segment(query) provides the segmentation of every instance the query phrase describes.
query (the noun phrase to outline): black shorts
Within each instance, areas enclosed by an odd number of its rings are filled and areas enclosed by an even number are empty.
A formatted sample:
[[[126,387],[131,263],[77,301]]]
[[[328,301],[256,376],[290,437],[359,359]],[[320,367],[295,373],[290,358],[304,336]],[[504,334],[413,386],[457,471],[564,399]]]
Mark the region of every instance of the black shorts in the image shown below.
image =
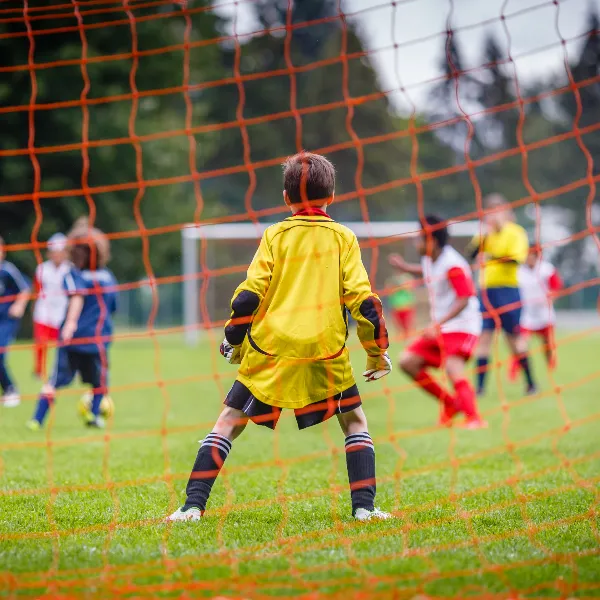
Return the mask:
[[[107,367],[106,360],[103,360],[99,353],[87,353],[74,351],[64,347],[60,347],[57,352],[54,372],[50,379],[51,385],[56,389],[60,389],[66,387],[72,383],[78,373],[82,382],[91,386],[96,390],[103,391],[107,388]]]
[[[299,430],[324,422],[334,415],[349,412],[359,407],[362,403],[357,386],[353,386],[331,398],[305,406],[294,410]],[[256,425],[263,425],[274,430],[282,412],[281,408],[268,405],[254,397],[248,388],[239,381],[235,381],[225,400],[224,404],[232,408],[243,411]]]

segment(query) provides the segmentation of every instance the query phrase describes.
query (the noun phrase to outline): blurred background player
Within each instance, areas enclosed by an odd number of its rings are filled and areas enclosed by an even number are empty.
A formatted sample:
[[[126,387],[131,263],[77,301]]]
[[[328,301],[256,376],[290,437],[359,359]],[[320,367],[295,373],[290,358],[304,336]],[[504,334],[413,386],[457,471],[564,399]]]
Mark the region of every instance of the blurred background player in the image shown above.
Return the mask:
[[[231,319],[227,322],[221,352],[231,364],[240,364],[236,380],[225,400],[225,405],[212,430],[202,442],[186,490],[187,497],[184,505],[169,517],[168,521],[196,521],[202,518],[213,484],[236,439],[244,430],[249,420],[274,429],[283,408],[294,410],[299,430],[319,424],[335,415],[345,436],[345,450],[353,517],[360,521],[390,518],[375,507],[375,453],[347,349],[347,308],[357,323],[358,336],[367,353],[367,367],[363,375],[366,381],[373,381],[390,373],[392,366],[387,354],[388,338],[379,298],[373,292],[361,258],[358,240],[351,230],[335,222],[325,211],[335,193],[335,169],[324,156],[301,152],[289,158],[284,165],[284,199],[293,216],[267,228],[248,270],[247,277],[233,295]]]
[[[67,237],[61,233],[55,233],[48,241],[48,260],[38,265],[35,272],[34,286],[37,296],[33,313],[34,357],[34,375],[39,378],[45,378],[48,344],[58,339],[61,324],[63,323],[66,312],[68,301],[64,288],[64,279],[66,274],[70,269],[67,253]]]
[[[5,260],[4,241],[0,236],[0,384],[3,393],[2,400],[3,405],[7,407],[14,407],[20,403],[20,397],[16,386],[8,369],[7,362],[8,348],[15,339],[20,323],[30,297],[30,286],[28,281],[13,264]]]
[[[69,386],[78,373],[84,384],[92,386],[93,397],[90,412],[84,416],[89,427],[103,427],[104,423],[100,416],[100,406],[108,385],[108,352],[113,332],[112,317],[117,305],[116,281],[111,271],[106,268],[109,257],[109,242],[105,235],[97,229],[89,227],[86,218],[76,223],[69,236],[72,266],[64,277],[64,288],[69,298],[67,311],[60,335],[61,343],[56,354],[54,370],[47,383],[43,386],[33,418],[27,425],[32,431],[40,428],[54,399],[56,390]]]
[[[476,235],[470,244],[473,259],[481,254],[482,271],[480,299],[483,316],[483,329],[477,350],[477,395],[484,393],[490,353],[494,334],[497,327],[502,327],[512,354],[518,361],[524,373],[527,385],[526,394],[536,393],[536,389],[527,353],[527,344],[520,332],[521,302],[518,281],[518,268],[526,261],[529,246],[527,234],[524,228],[513,222],[512,209],[502,195],[492,194],[485,199],[484,204],[487,211],[484,218],[484,226],[487,232],[482,236]]]
[[[389,278],[386,283],[386,287],[392,288],[388,301],[395,324],[404,339],[412,336],[415,317],[415,295],[413,291],[415,282],[409,275],[398,273]]]
[[[459,412],[465,413],[465,427],[475,429],[488,426],[481,419],[477,410],[475,391],[465,375],[465,367],[476,346],[482,325],[482,320],[470,266],[458,252],[448,244],[448,230],[438,216],[426,216],[422,224],[423,228],[417,242],[422,264],[408,264],[398,255],[391,255],[390,263],[401,271],[423,278],[428,291],[431,305],[431,324],[425,330],[422,336],[413,342],[404,352],[400,360],[400,368],[425,391],[439,400],[442,406],[440,424],[448,426]],[[427,371],[427,367],[444,368],[454,387],[454,395],[444,389]]]
[[[521,333],[527,343],[532,334],[540,337],[543,343],[545,355],[549,369],[554,370],[557,364],[554,328],[556,317],[553,305],[552,295],[563,287],[562,281],[554,265],[543,259],[542,250],[538,245],[530,247],[526,263],[520,266],[518,276],[522,304],[521,321]],[[510,371],[510,379],[515,381],[520,367],[519,360],[513,358]]]

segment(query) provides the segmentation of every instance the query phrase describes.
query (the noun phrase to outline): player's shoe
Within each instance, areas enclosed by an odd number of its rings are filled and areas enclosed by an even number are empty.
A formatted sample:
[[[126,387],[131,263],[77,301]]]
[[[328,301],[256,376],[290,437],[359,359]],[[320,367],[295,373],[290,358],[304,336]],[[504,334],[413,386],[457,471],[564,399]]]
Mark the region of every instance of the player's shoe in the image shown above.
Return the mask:
[[[35,419],[31,419],[25,424],[26,428],[33,432],[38,431],[41,429],[41,423]]]
[[[448,427],[452,426],[454,417],[460,412],[458,409],[453,406],[448,405],[444,405],[441,411],[438,421],[438,425],[441,427]]]
[[[92,428],[96,428],[103,429],[105,426],[105,422],[103,418],[99,416],[94,416],[91,412],[90,415],[88,419],[87,419],[85,423],[87,427]]]
[[[525,393],[526,396],[532,396],[537,394],[538,392],[538,390],[536,386],[534,385],[532,386],[528,386]]]
[[[392,515],[375,508],[371,511],[364,508],[357,508],[354,514],[354,518],[358,521],[365,522],[363,521],[378,520],[384,520],[391,519]]]
[[[186,509],[183,507],[179,508],[172,514],[164,519],[168,522],[176,522],[197,521],[201,520],[203,513],[199,508],[195,507],[191,507]]]
[[[21,400],[20,395],[15,392],[5,394],[2,398],[2,403],[5,407],[10,408],[16,407],[20,404]]]
[[[472,417],[466,417],[463,423],[460,424],[461,428],[469,430],[485,429],[488,428],[488,423],[479,416]]]

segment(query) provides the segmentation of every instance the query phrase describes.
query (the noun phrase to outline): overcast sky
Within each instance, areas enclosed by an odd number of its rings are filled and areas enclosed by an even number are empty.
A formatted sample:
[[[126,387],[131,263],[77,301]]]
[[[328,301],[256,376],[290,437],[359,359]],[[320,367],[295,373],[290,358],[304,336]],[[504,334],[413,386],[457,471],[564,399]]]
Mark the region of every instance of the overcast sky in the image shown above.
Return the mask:
[[[581,40],[569,41],[585,32],[586,12],[591,5],[600,8],[600,0],[562,0],[556,5],[550,0],[396,0],[394,8],[391,0],[343,0],[342,9],[358,22],[360,32],[369,50],[373,51],[372,60],[378,71],[384,90],[398,90],[403,84],[407,89],[406,95],[399,92],[390,94],[394,102],[402,108],[408,109],[410,100],[418,105],[424,101],[431,86],[430,81],[440,75],[439,66],[441,50],[447,24],[457,32],[458,40],[469,67],[475,67],[482,63],[478,53],[482,46],[482,37],[488,32],[493,32],[506,52],[510,49],[520,82],[552,72],[564,71],[565,51],[572,54],[581,44]],[[230,16],[237,10],[237,32],[242,33],[258,29],[251,16],[251,2],[242,2],[236,7],[230,6],[219,11]],[[561,38],[568,41],[563,48]]]

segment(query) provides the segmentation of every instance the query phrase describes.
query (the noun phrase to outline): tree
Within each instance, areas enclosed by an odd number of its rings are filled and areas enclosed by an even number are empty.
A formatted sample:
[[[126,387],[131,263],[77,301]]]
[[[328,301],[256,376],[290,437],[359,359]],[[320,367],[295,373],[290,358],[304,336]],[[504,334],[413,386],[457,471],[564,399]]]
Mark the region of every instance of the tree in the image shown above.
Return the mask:
[[[126,25],[111,25],[110,18],[128,19],[128,14],[122,6],[116,14],[89,14],[80,7],[84,25],[91,26],[83,31],[89,62],[80,65],[84,50],[79,30],[73,28],[73,16],[31,21],[35,42],[35,62],[49,65],[35,70],[37,87],[36,104],[79,101],[82,97],[90,102],[67,108],[40,108],[34,112],[33,140],[36,148],[54,148],[36,154],[41,173],[40,191],[66,191],[64,198],[41,200],[43,218],[37,239],[44,240],[57,230],[67,230],[76,217],[95,209],[97,226],[109,232],[137,230],[142,226],[153,227],[184,222],[193,218],[196,201],[189,185],[144,187],[92,195],[68,195],[67,191],[80,189],[85,185],[83,136],[87,116],[87,136],[92,144],[87,150],[88,186],[99,186],[138,182],[137,167],[142,167],[141,181],[189,174],[187,137],[166,137],[139,143],[139,154],[130,138],[130,119],[136,136],[185,129],[185,105],[181,92],[135,98],[130,76],[139,93],[183,85],[184,52],[180,50],[141,55],[136,63],[132,57],[133,50],[144,52],[183,44],[185,21],[181,13],[170,14],[172,7],[135,9],[133,22]],[[0,50],[7,66],[20,67],[16,71],[4,73],[0,91],[0,105],[20,108],[3,116],[0,150],[27,149],[30,134],[27,107],[32,97],[32,82],[27,65],[30,48],[24,20],[0,23],[0,33],[20,36],[0,39]],[[9,243],[29,243],[34,227],[35,215],[31,201],[0,203],[0,220],[2,233]],[[4,195],[30,194],[34,187],[34,170],[30,156],[26,153],[15,157],[4,157],[0,164],[0,186]],[[145,274],[141,239],[135,237],[113,242],[114,269],[119,279],[132,282]],[[209,45],[188,54],[192,83],[223,78],[218,45]],[[179,265],[179,240],[177,235],[166,235],[150,239],[151,264],[159,274],[176,271]],[[210,39],[218,36],[221,21],[213,13],[204,12],[191,15],[195,39]],[[35,259],[32,252],[16,254],[15,260],[28,272],[32,272]],[[206,99],[195,97],[194,114],[206,113]],[[211,145],[205,143],[197,149],[200,163],[212,152]],[[53,34],[34,33],[39,30],[62,27],[74,29]],[[52,0],[40,0],[35,5],[52,7]],[[57,61],[76,61],[65,66],[50,66]],[[208,0],[201,0],[194,4],[209,6]],[[119,95],[130,95],[122,100],[110,99]],[[100,145],[103,140],[123,140]],[[64,149],[68,144],[76,146],[74,150]],[[92,27],[109,19],[102,27]]]
[[[464,156],[465,145],[468,135],[468,124],[465,114],[471,111],[477,99],[477,90],[479,82],[470,74],[466,73],[466,67],[456,35],[453,31],[449,30],[444,41],[439,66],[444,78],[441,82],[435,85],[430,93],[428,115],[430,122],[438,123],[447,121],[451,122],[437,132],[438,137],[446,144],[456,150],[459,154]],[[469,146],[469,153],[476,153],[482,144],[475,129],[472,134]]]
[[[291,30],[288,39],[279,32],[258,35],[238,49],[241,74],[258,78],[243,83],[243,99],[235,85],[219,91],[220,101],[212,104],[211,122],[231,123],[240,107],[245,119],[256,119],[247,129],[248,145],[244,146],[243,131],[237,127],[220,132],[219,150],[204,167],[208,169],[244,163],[244,148],[249,149],[252,162],[275,160],[304,148],[310,150],[335,147],[327,153],[336,165],[338,173],[337,194],[356,193],[356,199],[337,204],[332,210],[339,219],[361,219],[366,206],[371,219],[403,218],[411,209],[412,194],[407,186],[370,194],[357,194],[357,187],[367,188],[382,185],[410,175],[411,138],[398,132],[407,125],[395,116],[391,107],[352,23],[338,20]],[[256,187],[251,196],[251,208],[258,209],[281,206],[281,177],[278,163],[271,167],[256,169]],[[246,172],[211,181],[210,185],[234,213],[245,213],[249,207],[245,202],[251,182]],[[304,0],[293,4],[292,25],[337,15],[336,3],[330,0]],[[266,29],[286,25],[287,0],[257,2],[254,6],[258,20]],[[224,55],[227,67],[234,70],[236,65],[236,49]],[[363,140],[390,133],[391,140],[362,144]],[[287,70],[290,62],[298,70],[291,74],[269,75]],[[346,72],[343,51],[349,55]],[[294,105],[300,113],[297,121],[293,111]],[[272,118],[285,113],[285,118]],[[315,68],[315,61],[324,61]]]

